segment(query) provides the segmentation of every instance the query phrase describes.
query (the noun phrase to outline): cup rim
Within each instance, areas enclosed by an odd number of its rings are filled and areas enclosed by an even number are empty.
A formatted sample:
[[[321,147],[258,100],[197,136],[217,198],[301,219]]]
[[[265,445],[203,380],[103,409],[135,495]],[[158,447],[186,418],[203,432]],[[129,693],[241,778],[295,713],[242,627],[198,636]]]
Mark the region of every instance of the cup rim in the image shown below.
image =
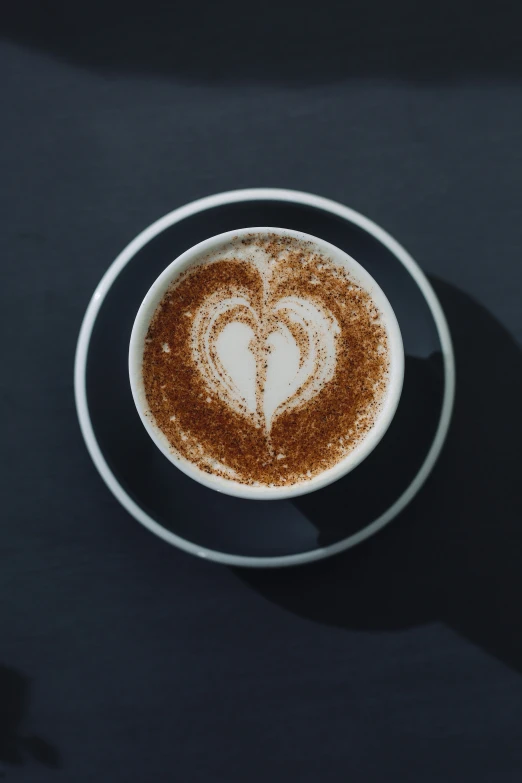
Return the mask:
[[[377,446],[393,420],[400,398],[404,376],[404,350],[399,324],[385,293],[363,266],[347,253],[331,243],[310,234],[292,229],[265,226],[243,228],[221,233],[208,238],[186,250],[171,262],[156,279],[145,295],[136,315],[130,337],[128,360],[130,385],[136,409],[147,432],[155,444],[167,459],[184,473],[201,484],[222,493],[245,499],[258,500],[281,500],[304,495],[322,488],[345,476],[360,464]],[[381,313],[387,331],[390,369],[388,387],[381,411],[370,431],[356,447],[332,467],[305,481],[282,487],[252,486],[230,479],[206,473],[174,450],[163,433],[154,422],[146,401],[143,384],[142,363],[145,336],[151,320],[157,307],[171,283],[181,272],[194,264],[198,257],[208,254],[235,239],[253,233],[295,237],[299,240],[313,243],[326,253],[334,257],[341,257],[346,261],[356,282],[369,292]]]

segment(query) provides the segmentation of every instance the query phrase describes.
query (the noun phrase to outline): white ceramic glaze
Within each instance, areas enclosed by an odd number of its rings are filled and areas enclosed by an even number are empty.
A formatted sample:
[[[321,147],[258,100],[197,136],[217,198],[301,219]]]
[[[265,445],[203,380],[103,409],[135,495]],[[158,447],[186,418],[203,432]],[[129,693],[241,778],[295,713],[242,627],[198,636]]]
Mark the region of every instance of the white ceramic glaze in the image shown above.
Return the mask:
[[[220,193],[197,200],[174,210],[147,227],[126,246],[110,266],[95,290],[86,311],[80,330],[75,357],[74,376],[75,398],[80,427],[89,453],[101,477],[113,495],[134,518],[150,531],[166,542],[196,556],[230,566],[261,568],[274,568],[296,566],[330,557],[355,546],[375,534],[393,520],[415,497],[432,471],[446,439],[454,403],[456,378],[453,347],[446,319],[435,292],[419,266],[403,246],[382,228],[367,217],[340,203],[310,193],[274,188],[253,188]],[[392,253],[410,274],[421,291],[430,309],[441,344],[444,367],[444,391],[440,417],[431,447],[410,484],[382,514],[360,530],[340,541],[297,554],[263,557],[236,555],[200,546],[166,529],[145,511],[126,490],[108,464],[97,440],[89,412],[86,382],[87,361],[92,332],[102,303],[119,275],[140,250],[169,227],[193,215],[228,204],[262,200],[296,204],[320,209],[358,226],[372,236]]]
[[[377,283],[359,263],[337,247],[321,239],[302,232],[274,227],[249,227],[223,233],[205,240],[185,252],[171,263],[155,281],[146,295],[138,311],[131,334],[129,352],[129,377],[134,400],[142,422],[155,444],[170,461],[187,475],[214,490],[238,497],[254,500],[266,500],[291,498],[317,490],[339,479],[351,471],[370,454],[382,438],[391,423],[399,402],[404,376],[404,351],[399,325],[389,301]],[[387,390],[374,423],[368,434],[341,460],[331,468],[307,480],[287,486],[252,486],[224,477],[207,473],[181,456],[171,448],[165,436],[156,425],[146,400],[142,375],[142,361],[145,339],[151,319],[170,285],[180,274],[208,257],[217,256],[233,247],[234,241],[251,234],[271,234],[293,238],[313,245],[314,250],[345,269],[353,280],[370,294],[381,315],[381,321],[386,330],[388,339],[389,373]]]

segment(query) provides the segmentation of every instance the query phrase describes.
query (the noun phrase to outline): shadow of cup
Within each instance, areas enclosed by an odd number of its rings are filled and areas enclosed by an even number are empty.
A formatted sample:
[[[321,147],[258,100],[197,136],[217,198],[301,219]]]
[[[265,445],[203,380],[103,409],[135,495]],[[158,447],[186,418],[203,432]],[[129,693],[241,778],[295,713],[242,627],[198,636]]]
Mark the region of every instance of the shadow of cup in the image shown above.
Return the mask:
[[[297,569],[271,572],[235,571],[238,576],[266,598],[295,613],[318,622],[352,629],[387,630],[404,628],[439,620],[515,669],[522,671],[522,625],[519,620],[522,595],[522,494],[519,487],[522,462],[522,414],[519,395],[522,388],[522,352],[508,332],[483,307],[449,284],[432,281],[445,311],[453,337],[457,364],[457,393],[454,415],[448,438],[437,466],[423,489],[398,519],[369,541],[330,560]],[[311,495],[302,508],[326,540],[332,518],[350,512],[352,498],[344,496],[340,482],[319,505]],[[398,443],[397,462],[378,474],[362,488],[358,503],[368,491],[378,493],[389,485],[417,446],[409,433]]]

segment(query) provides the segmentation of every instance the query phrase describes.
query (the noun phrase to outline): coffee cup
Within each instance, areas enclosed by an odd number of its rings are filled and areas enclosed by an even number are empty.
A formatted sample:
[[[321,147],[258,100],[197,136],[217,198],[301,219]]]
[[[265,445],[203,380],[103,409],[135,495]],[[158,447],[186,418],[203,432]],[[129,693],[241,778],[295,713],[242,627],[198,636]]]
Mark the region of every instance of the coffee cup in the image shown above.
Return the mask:
[[[290,498],[317,490],[337,480],[354,469],[372,452],[384,435],[394,417],[401,394],[404,372],[404,351],[399,325],[386,295],[366,270],[348,254],[326,241],[302,232],[282,228],[256,227],[230,231],[210,238],[194,246],[175,259],[154,282],[138,310],[131,334],[129,352],[129,376],[133,398],[142,423],[159,450],[179,469],[191,478],[212,489],[241,498],[265,500]],[[258,481],[242,481],[227,473],[226,465],[187,458],[176,448],[160,426],[152,409],[144,378],[144,365],[151,326],[168,293],[180,278],[221,256],[236,255],[252,242],[252,237],[272,238],[275,243],[299,243],[315,258],[325,258],[353,282],[356,289],[374,305],[379,315],[379,324],[386,334],[386,387],[372,416],[371,423],[349,451],[331,465],[297,481],[280,485]],[[202,338],[194,337],[187,344],[187,362],[200,363],[203,379],[210,390],[208,400],[215,397],[236,407],[234,415],[250,416],[252,427],[262,428],[266,422],[268,439],[270,423],[281,411],[299,411],[306,402],[312,429],[314,403],[327,386],[331,371],[333,336],[329,333],[335,327],[335,319],[312,302],[294,297],[285,297],[285,314],[279,303],[281,318],[290,318],[305,329],[312,323],[314,335],[306,337],[307,355],[299,358],[299,348],[286,335],[288,330],[284,324],[263,339],[276,354],[285,337],[295,365],[293,371],[282,348],[274,376],[280,384],[287,384],[293,395],[291,402],[282,398],[279,387],[272,393],[265,377],[264,398],[258,405],[249,390],[257,388],[251,374],[256,372],[249,337],[251,329],[243,316],[236,322],[228,314],[233,306],[241,306],[243,313],[252,308],[248,302],[240,304],[241,296],[228,297],[229,305],[213,305],[214,309],[227,322],[216,342],[209,347]],[[226,344],[229,353],[216,357],[216,348]],[[277,454],[281,467],[285,466],[285,454]],[[185,314],[196,322],[197,314],[187,310]],[[171,345],[163,343],[164,352],[170,353]],[[254,369],[249,373],[244,369],[251,365]],[[254,311],[248,317],[259,318]],[[270,393],[276,402],[269,402]]]

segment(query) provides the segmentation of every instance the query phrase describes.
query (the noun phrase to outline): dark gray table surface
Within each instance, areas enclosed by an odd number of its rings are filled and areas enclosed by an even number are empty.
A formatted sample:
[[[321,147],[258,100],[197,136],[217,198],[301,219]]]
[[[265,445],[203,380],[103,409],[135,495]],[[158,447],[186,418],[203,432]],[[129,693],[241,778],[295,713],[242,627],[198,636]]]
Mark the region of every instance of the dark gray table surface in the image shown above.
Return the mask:
[[[364,781],[512,783],[522,780],[522,502],[520,493],[522,354],[522,101],[521,16],[514,4],[438,4],[432,11],[412,3],[290,5],[269,1],[255,10],[240,5],[112,4],[19,3],[2,14],[0,52],[2,81],[1,170],[2,502],[0,533],[0,772],[8,781],[147,781]],[[71,370],[79,325],[94,287],[119,250],[148,223],[185,202],[214,192],[248,186],[277,186],[307,190],[339,200],[374,218],[406,246],[434,281],[453,331],[458,363],[458,396],[453,428],[439,465],[421,495],[397,521],[368,543],[330,562],[289,572],[246,573],[202,562],[165,545],[127,515],[104,486],[88,457],[76,423]]]

